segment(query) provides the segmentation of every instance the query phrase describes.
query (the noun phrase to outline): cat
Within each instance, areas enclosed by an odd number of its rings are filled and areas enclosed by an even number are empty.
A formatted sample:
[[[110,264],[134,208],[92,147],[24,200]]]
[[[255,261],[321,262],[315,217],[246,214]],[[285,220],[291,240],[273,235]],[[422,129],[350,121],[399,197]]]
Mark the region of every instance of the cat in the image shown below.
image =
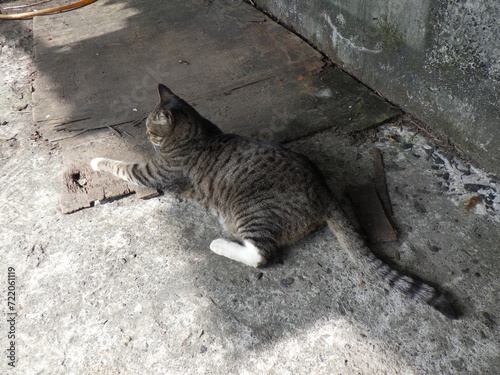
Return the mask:
[[[459,312],[445,295],[424,282],[396,271],[374,255],[343,213],[326,183],[324,176],[308,158],[279,145],[237,135],[224,133],[214,124],[200,115],[195,109],[161,83],[158,87],[160,102],[146,119],[146,134],[155,149],[154,156],[145,163],[130,163],[103,158],[93,158],[90,165],[95,171],[106,172],[130,182],[186,197],[197,202],[215,214],[225,228],[240,238],[240,243],[221,238],[211,241],[210,248],[215,253],[254,267],[264,266],[275,255],[281,246],[293,242],[326,223],[336,236],[340,243],[360,260],[369,271],[383,280],[391,287],[400,291],[411,298],[419,299],[453,320],[459,317]]]

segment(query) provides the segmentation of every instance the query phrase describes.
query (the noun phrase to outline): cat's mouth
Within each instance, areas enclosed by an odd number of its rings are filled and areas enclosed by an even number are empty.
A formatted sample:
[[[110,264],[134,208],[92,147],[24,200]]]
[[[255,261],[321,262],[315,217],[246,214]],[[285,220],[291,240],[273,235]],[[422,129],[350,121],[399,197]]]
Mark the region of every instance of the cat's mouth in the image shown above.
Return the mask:
[[[150,138],[149,140],[154,146],[158,146],[158,148],[161,144],[161,141],[159,140],[155,140]]]

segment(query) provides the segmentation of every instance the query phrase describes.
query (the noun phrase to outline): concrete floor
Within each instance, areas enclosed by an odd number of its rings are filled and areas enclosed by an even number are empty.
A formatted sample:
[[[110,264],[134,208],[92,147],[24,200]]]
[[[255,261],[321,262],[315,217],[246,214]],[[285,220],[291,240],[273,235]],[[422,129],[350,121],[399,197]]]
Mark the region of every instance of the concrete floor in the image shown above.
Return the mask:
[[[461,162],[409,128],[387,125],[371,133],[367,140],[356,142],[328,131],[287,144],[317,162],[335,192],[341,196],[346,186],[371,179],[371,147],[381,149],[399,242],[376,246],[380,255],[399,268],[441,286],[455,296],[465,315],[458,321],[449,321],[429,307],[386,291],[381,283],[364,274],[342,249],[326,228],[285,249],[283,263],[259,271],[221,258],[207,250],[211,240],[222,233],[217,221],[192,204],[166,196],[143,201],[130,196],[64,216],[60,211],[61,154],[57,147],[44,141],[31,121],[31,84],[36,67],[31,60],[31,21],[0,23],[1,54],[0,119],[0,253],[2,277],[0,310],[3,314],[0,341],[3,349],[8,348],[7,267],[14,267],[16,276],[15,327],[16,368],[11,370],[6,351],[0,361],[2,374],[447,374],[498,374],[500,363],[500,281],[499,242],[500,204],[498,179],[484,171]]]

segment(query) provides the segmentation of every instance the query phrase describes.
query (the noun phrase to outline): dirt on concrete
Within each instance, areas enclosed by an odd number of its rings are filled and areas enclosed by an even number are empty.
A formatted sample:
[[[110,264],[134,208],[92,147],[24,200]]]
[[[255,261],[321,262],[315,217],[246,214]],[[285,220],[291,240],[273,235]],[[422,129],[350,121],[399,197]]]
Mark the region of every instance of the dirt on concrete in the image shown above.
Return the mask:
[[[398,241],[375,246],[376,253],[396,267],[438,285],[455,296],[464,313],[461,319],[452,322],[428,307],[386,290],[384,285],[363,272],[342,249],[326,227],[283,250],[283,262],[265,269],[252,269],[220,257],[207,250],[211,240],[222,234],[217,220],[190,203],[166,196],[139,201],[133,194],[120,200],[96,202],[94,207],[65,216],[58,205],[63,170],[59,146],[47,141],[32,120],[32,84],[38,70],[32,58],[32,21],[0,22],[0,206],[0,269],[3,273],[0,298],[2,354],[0,368],[6,374],[344,374],[498,374],[500,345],[499,183],[496,177],[443,151],[427,138],[403,124],[387,124],[373,131],[365,141],[356,143],[330,129],[286,144],[308,156],[320,166],[334,192],[349,206],[345,191],[348,185],[370,183],[374,177],[372,148],[376,147],[381,151],[393,213],[391,220],[398,233]],[[15,302],[7,299],[14,273]]]

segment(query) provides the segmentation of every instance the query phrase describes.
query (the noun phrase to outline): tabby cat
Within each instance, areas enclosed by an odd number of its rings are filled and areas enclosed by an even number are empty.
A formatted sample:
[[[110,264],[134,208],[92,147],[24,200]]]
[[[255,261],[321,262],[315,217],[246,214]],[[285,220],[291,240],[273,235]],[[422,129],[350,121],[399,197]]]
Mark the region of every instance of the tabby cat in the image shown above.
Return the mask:
[[[181,195],[197,202],[214,213],[225,227],[241,239],[239,243],[220,238],[211,242],[210,249],[218,254],[254,267],[265,265],[281,246],[294,241],[326,223],[334,233],[343,247],[349,250],[361,260],[369,271],[384,280],[390,287],[400,290],[409,297],[420,299],[450,318],[458,318],[458,312],[445,296],[429,285],[392,269],[373,254],[342,212],[318,169],[304,156],[278,145],[223,132],[165,86],[160,84],[159,89],[160,102],[146,120],[146,134],[156,151],[153,157],[145,163],[130,163],[103,158],[96,158],[91,161],[92,168],[97,171],[106,172],[133,183]]]

